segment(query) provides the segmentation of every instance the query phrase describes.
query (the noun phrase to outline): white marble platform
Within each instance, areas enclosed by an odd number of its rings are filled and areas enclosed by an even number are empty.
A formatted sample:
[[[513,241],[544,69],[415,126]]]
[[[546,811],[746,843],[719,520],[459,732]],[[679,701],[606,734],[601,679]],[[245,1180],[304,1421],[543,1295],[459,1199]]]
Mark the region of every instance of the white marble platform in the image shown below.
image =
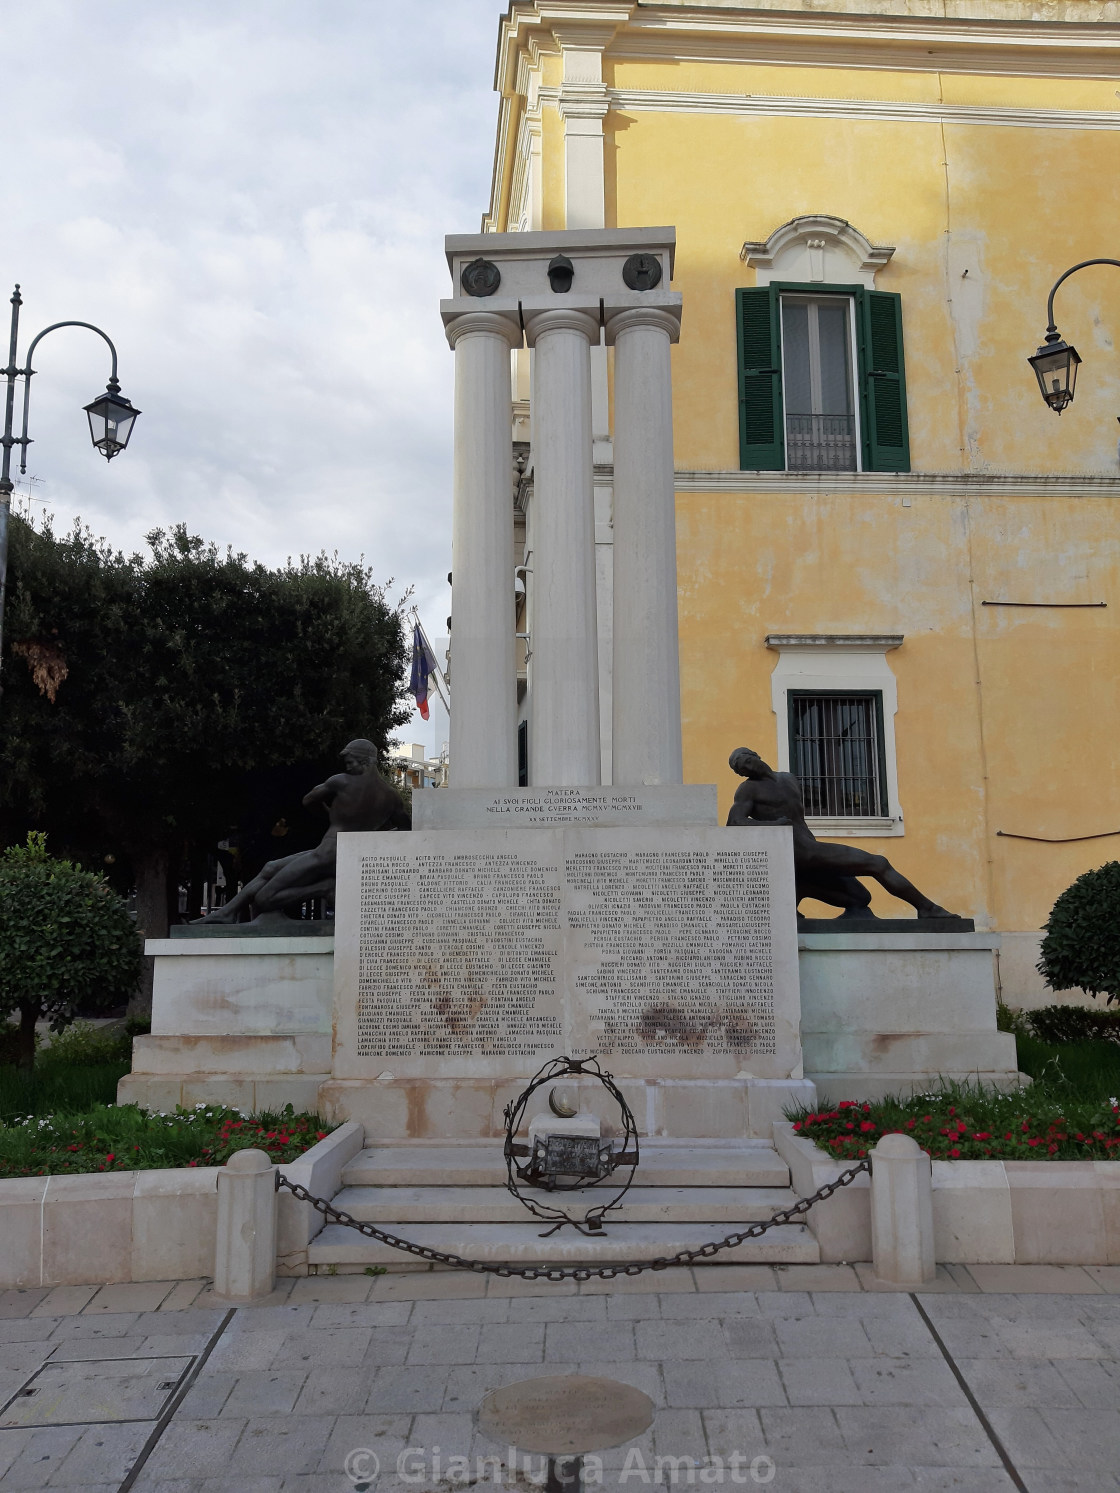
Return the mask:
[[[291,1102],[299,1111],[316,1109],[320,1084],[330,1077],[334,939],[329,937],[234,937],[147,940],[145,951],[154,958],[152,1034],[134,1040],[133,1069],[118,1085],[118,1103],[136,1102],[149,1109],[173,1109],[176,1104],[221,1103],[245,1110],[281,1108]]]
[[[861,933],[802,933],[798,938],[805,1073],[817,1086],[822,1099],[867,1098],[934,1088],[942,1078],[1006,1086],[1019,1084],[1014,1037],[996,1030],[996,957],[998,933],[901,934]]]

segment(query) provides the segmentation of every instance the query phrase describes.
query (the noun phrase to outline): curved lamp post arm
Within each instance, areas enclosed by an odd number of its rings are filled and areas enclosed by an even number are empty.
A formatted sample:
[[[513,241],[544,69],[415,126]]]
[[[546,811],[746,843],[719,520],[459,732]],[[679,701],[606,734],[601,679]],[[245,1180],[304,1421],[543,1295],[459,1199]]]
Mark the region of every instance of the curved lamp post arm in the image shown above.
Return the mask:
[[[1047,303],[1048,322],[1043,343],[1032,356],[1027,359],[1037,379],[1040,392],[1047,405],[1059,415],[1073,401],[1078,367],[1082,361],[1074,346],[1063,341],[1057,329],[1053,313],[1054,301],[1057,290],[1070,276],[1087,267],[1105,265],[1120,268],[1120,259],[1100,257],[1078,263],[1066,270],[1056,281],[1050,291]]]
[[[67,327],[80,327],[90,330],[100,336],[109,347],[112,359],[111,376],[106,388],[113,393],[119,392],[119,382],[117,378],[117,352],[111,339],[98,326],[82,321],[69,320],[50,325],[35,336],[28,349],[24,368],[19,371],[24,378],[24,392],[21,437],[19,443],[21,447],[20,473],[26,472],[26,453],[29,442],[28,427],[30,380],[34,371],[31,365],[32,356],[39,342],[52,331]]]
[[[1120,260],[1109,258],[1095,258],[1075,265],[1065,271],[1054,284],[1049,294],[1047,306],[1048,325],[1047,334],[1056,333],[1056,326],[1053,316],[1053,305],[1056,292],[1063,282],[1076,272],[1084,268],[1099,265],[1109,265],[1120,268]]]

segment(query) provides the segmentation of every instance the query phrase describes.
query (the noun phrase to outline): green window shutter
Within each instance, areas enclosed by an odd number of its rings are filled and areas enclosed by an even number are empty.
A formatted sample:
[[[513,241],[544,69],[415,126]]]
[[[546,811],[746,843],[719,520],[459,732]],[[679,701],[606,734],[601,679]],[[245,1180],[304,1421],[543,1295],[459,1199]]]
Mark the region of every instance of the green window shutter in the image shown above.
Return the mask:
[[[736,290],[740,444],[740,467],[744,470],[785,470],[784,434],[781,382],[780,323],[778,296],[774,286]]]
[[[905,383],[901,298],[899,294],[861,289],[858,293],[860,336],[859,356],[862,412],[864,467],[868,471],[909,472],[910,463]]]

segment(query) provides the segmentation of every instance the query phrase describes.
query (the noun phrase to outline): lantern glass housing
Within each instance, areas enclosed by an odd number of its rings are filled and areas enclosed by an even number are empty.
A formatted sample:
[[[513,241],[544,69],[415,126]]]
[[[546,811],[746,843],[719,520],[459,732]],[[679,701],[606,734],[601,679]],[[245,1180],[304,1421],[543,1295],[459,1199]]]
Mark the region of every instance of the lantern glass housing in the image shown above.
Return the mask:
[[[109,461],[126,448],[136,419],[141,412],[134,407],[131,402],[110,388],[84,408],[88,417],[92,442]]]
[[[1034,370],[1043,397],[1047,404],[1059,414],[1073,400],[1078,366],[1081,360],[1075,348],[1065,343],[1055,333],[1054,340],[1048,339],[1028,361]]]

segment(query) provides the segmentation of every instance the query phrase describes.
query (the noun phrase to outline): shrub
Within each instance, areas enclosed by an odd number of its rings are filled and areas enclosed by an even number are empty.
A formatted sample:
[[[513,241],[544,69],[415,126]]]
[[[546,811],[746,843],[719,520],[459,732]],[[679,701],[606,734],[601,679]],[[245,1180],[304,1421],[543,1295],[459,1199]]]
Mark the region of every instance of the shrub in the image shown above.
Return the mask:
[[[11,847],[0,858],[0,1018],[19,1013],[19,1065],[30,1070],[35,1058],[35,1023],[44,1018],[57,1034],[74,1022],[78,1009],[105,1010],[127,1002],[136,986],[141,966],[140,940],[125,903],[101,877],[48,854],[44,835],[31,833],[24,847]]]
[[[1044,932],[1038,970],[1052,989],[1080,988],[1094,995],[1105,995],[1109,1003],[1120,1000],[1120,862],[1112,861],[1082,875],[1057,898]]]
[[[77,1066],[96,1066],[131,1062],[132,1038],[120,1026],[96,1027],[91,1022],[77,1021],[37,1052],[36,1069],[41,1072]]]
[[[1120,1044],[1120,1011],[1102,1011],[1084,1007],[1052,1005],[1024,1014],[1031,1033],[1041,1041],[1049,1044],[1062,1045],[1092,1041],[1107,1041]]]

